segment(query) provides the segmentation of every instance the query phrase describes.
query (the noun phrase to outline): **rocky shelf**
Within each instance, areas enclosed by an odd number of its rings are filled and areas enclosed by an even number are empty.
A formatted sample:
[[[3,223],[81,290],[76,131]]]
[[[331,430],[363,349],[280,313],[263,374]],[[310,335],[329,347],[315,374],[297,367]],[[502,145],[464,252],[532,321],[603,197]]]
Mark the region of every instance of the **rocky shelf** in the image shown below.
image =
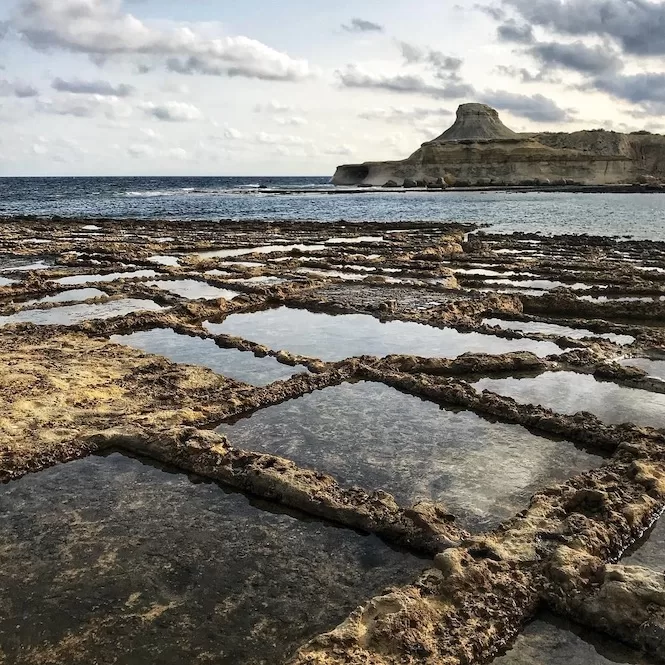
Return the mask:
[[[0,523],[5,538],[0,553],[0,661],[14,664],[148,662],[289,663],[293,665],[473,664],[492,661],[547,663],[547,639],[576,646],[579,663],[590,662],[578,634],[591,631],[588,645],[608,640],[636,663],[664,662],[665,584],[661,571],[634,564],[644,539],[665,508],[665,243],[584,236],[498,235],[467,225],[427,223],[280,223],[7,218],[0,221]]]

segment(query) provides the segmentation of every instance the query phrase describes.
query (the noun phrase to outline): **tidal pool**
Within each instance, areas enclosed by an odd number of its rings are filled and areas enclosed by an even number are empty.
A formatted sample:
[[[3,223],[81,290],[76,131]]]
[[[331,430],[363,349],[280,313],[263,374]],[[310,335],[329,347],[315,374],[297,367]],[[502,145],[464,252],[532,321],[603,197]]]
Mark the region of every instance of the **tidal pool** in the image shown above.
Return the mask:
[[[522,287],[527,289],[548,290],[563,287],[574,290],[586,290],[595,287],[592,285],[577,283],[571,284],[558,281],[546,280],[541,279],[531,280],[492,279],[485,280],[487,284],[505,285],[515,287]],[[599,286],[596,288],[608,288],[605,286]]]
[[[622,564],[643,566],[661,572],[665,572],[665,519],[661,516],[655,524],[643,537],[627,550],[620,562]]]
[[[160,274],[153,270],[137,270],[139,271],[112,273],[104,275],[98,274],[93,275],[87,274],[75,275],[61,278],[56,280],[56,283],[64,285],[73,285],[84,284],[94,282],[110,282],[126,278],[139,278],[156,277]]]
[[[636,425],[660,428],[665,427],[665,395],[642,390],[624,387],[610,382],[596,381],[593,376],[565,371],[558,372],[546,372],[536,377],[520,379],[510,378],[484,378],[472,385],[480,392],[485,389],[514,398],[517,402],[537,404],[564,414],[572,414],[582,411],[591,412],[610,425],[633,421]]]
[[[24,260],[18,257],[15,258],[9,257],[2,260],[1,264],[3,267],[0,272],[24,272],[36,270],[43,270],[52,267],[47,261],[41,260],[31,263],[25,263]]]
[[[635,338],[629,335],[623,335],[612,333],[599,334],[588,330],[537,321],[522,322],[524,321],[503,320],[496,318],[486,319],[482,322],[489,326],[498,326],[504,329],[508,329],[515,330],[527,333],[539,333],[565,336],[574,339],[579,339],[585,337],[599,337],[623,345],[631,344],[635,342]]]
[[[304,641],[337,625],[359,604],[393,584],[403,584],[415,578],[428,562],[391,548],[376,538],[298,515],[209,483],[191,481],[188,477],[116,453],[106,457],[92,457],[47,469],[0,487],[0,531],[4,537],[0,553],[0,651],[12,665],[53,662],[66,663],[129,663],[250,665],[280,663]]]
[[[629,358],[620,360],[619,363],[623,366],[630,366],[638,368],[646,372],[648,376],[665,381],[665,360],[656,360],[645,358]]]
[[[466,352],[502,353],[521,350],[530,351],[540,356],[561,353],[561,349],[553,343],[526,339],[512,340],[476,333],[461,333],[451,328],[441,329],[411,322],[393,321],[383,323],[372,316],[359,314],[337,316],[284,307],[251,313],[229,315],[221,324],[206,323],[205,327],[215,334],[225,334],[238,336],[263,344],[275,350],[285,350],[330,361],[337,361],[351,356],[400,354],[453,358]]]
[[[153,286],[179,296],[189,299],[215,299],[222,298],[230,300],[240,294],[239,292],[220,288],[210,285],[205,282],[191,279],[185,279],[183,280],[167,280],[152,282],[148,283],[148,286]]]
[[[319,251],[326,249],[325,245],[285,244],[274,244],[276,245],[259,246],[255,247],[232,249],[226,249],[197,253],[200,258],[233,257],[256,253],[261,254],[268,254],[278,252],[289,252],[296,249],[302,252]]]
[[[144,310],[155,311],[163,309],[151,300],[133,299],[121,299],[103,303],[74,305],[42,310],[26,310],[7,316],[0,316],[0,325],[6,325],[16,323],[33,323],[39,325],[71,325],[88,320],[110,318]]]
[[[579,450],[571,442],[539,437],[519,426],[487,421],[471,412],[447,410],[379,383],[362,382],[331,387],[261,410],[232,424],[222,424],[217,431],[227,435],[233,446],[270,453],[291,459],[303,466],[330,473],[345,485],[358,485],[368,490],[383,489],[405,505],[421,499],[440,502],[459,517],[462,524],[475,530],[491,528],[527,506],[530,496],[538,489],[600,464],[602,459]]]
[[[367,275],[354,272],[346,272],[337,270],[321,269],[302,267],[297,270],[298,273],[305,274],[310,274],[315,277],[317,276],[326,277],[338,277],[350,281],[361,281],[365,279]]]
[[[161,265],[175,267],[179,266],[179,258],[175,256],[167,255],[154,255],[156,256],[149,257],[147,261]]]
[[[11,279],[2,277],[0,277],[0,287],[11,285],[11,284],[16,283],[16,280]]]
[[[655,665],[655,661],[649,659],[643,654],[630,648],[615,640],[548,613],[543,612],[524,629],[508,652],[492,661],[491,665]]]
[[[37,300],[30,301],[30,304],[43,304],[48,303],[71,302],[83,301],[108,295],[106,293],[98,289],[90,288],[85,288],[81,289],[74,289],[56,294],[51,296],[47,296]]]
[[[293,375],[308,370],[302,366],[292,367],[280,363],[271,357],[260,358],[249,352],[242,352],[235,349],[223,349],[218,347],[213,340],[179,334],[170,329],[155,329],[147,331],[129,334],[112,336],[111,341],[150,353],[161,355],[175,362],[203,366],[227,377],[255,385],[262,386],[278,380],[287,379]]]

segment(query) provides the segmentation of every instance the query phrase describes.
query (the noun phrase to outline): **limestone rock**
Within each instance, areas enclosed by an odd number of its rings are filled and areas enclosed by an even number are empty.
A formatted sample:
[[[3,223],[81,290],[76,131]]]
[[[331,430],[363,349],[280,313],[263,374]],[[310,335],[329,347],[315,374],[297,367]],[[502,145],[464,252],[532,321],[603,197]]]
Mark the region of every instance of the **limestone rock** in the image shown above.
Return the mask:
[[[624,134],[602,130],[592,130],[569,133],[516,133],[502,123],[496,110],[482,104],[464,104],[459,107],[455,123],[437,138],[425,143],[408,158],[398,161],[371,162],[338,166],[332,182],[338,185],[379,185],[395,187],[401,183],[412,188],[413,183],[431,188],[475,186],[540,186],[641,184],[645,186],[656,186],[665,179],[665,136],[647,133]]]

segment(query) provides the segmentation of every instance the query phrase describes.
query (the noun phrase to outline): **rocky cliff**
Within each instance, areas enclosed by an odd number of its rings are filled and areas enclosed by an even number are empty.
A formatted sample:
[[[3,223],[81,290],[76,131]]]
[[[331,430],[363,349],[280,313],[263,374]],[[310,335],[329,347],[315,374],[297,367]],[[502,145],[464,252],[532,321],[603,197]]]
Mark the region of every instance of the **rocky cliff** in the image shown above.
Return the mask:
[[[515,133],[502,123],[496,110],[481,104],[464,104],[459,107],[455,123],[436,139],[425,143],[408,158],[400,161],[369,162],[338,166],[332,182],[339,185],[440,186],[607,185],[665,181],[665,136],[644,133],[624,134],[602,130],[581,131],[572,133]]]

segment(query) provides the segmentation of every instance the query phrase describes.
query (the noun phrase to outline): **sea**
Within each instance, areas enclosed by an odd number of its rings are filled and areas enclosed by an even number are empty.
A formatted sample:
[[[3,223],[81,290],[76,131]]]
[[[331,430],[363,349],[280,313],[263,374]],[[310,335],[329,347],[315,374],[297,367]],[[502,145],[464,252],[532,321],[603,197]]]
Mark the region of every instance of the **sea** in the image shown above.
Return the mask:
[[[466,192],[367,190],[341,191],[330,184],[330,177],[79,177],[53,178],[0,178],[0,215],[25,215],[73,217],[190,220],[238,220],[375,221],[380,222],[427,221],[468,222],[487,225],[491,231],[500,233],[583,234],[665,241],[665,193],[490,192],[486,191]]]

